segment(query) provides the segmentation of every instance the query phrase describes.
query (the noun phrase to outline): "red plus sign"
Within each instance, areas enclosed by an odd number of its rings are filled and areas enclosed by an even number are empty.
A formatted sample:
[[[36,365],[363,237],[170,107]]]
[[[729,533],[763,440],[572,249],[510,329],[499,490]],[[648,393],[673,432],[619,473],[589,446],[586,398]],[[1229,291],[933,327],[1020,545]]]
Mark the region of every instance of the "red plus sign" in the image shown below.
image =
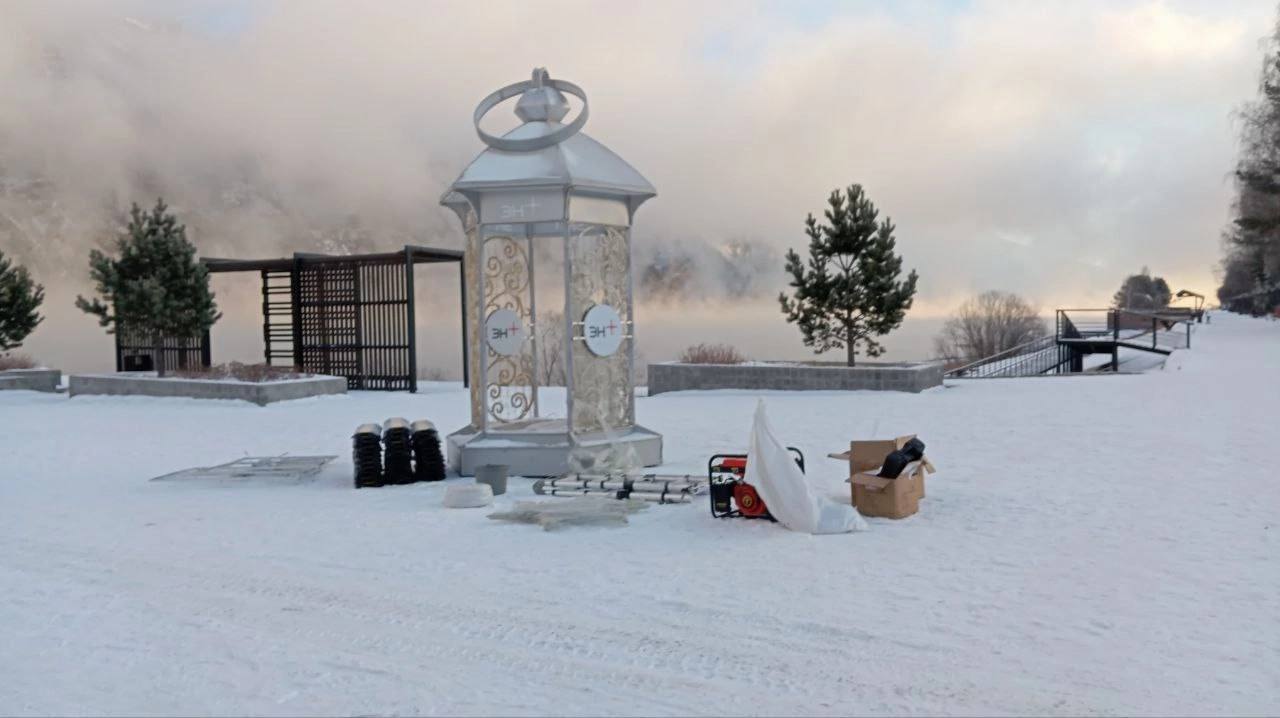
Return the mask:
[[[518,323],[514,323],[507,329],[514,334],[520,330],[520,326]]]
[[[617,328],[617,326],[612,320],[608,326],[607,324],[607,328],[609,329],[610,334],[614,333],[614,332]]]

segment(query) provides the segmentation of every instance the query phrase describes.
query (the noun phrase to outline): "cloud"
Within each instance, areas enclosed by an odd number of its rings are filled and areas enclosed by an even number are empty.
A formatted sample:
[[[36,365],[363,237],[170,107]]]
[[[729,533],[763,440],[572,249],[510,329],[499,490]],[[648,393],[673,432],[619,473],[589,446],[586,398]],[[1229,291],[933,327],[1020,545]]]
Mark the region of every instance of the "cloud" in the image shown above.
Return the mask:
[[[1142,265],[1207,287],[1229,201],[1234,142],[1230,110],[1255,92],[1260,38],[1269,33],[1274,8],[1264,3],[967,3],[940,13],[934,4],[834,4],[815,16],[775,3],[493,3],[300,1],[232,4],[133,0],[118,2],[10,2],[0,14],[0,249],[22,256],[48,274],[79,278],[86,247],[102,243],[127,203],[164,195],[183,215],[204,254],[278,255],[305,248],[460,244],[454,219],[436,206],[437,198],[481,146],[470,127],[470,111],[484,94],[541,66],[586,88],[593,110],[586,130],[638,167],[660,190],[638,215],[636,247],[688,238],[747,238],[776,248],[803,247],[803,216],[821,210],[828,191],[858,181],[898,226],[899,248],[922,277],[915,313],[943,313],[966,295],[992,287],[1022,292],[1044,306],[1105,300],[1123,277]]]

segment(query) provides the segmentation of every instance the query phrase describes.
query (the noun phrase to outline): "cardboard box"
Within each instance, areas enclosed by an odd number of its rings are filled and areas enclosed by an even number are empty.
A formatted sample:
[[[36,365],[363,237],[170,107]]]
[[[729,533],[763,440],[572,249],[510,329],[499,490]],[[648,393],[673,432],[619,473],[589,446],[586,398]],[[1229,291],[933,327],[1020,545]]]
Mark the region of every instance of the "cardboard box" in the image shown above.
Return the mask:
[[[859,473],[850,478],[852,498],[853,504],[862,515],[870,517],[884,517],[894,519],[901,519],[917,513],[919,506],[919,498],[916,494],[914,477],[902,476],[896,479],[886,479],[866,473]]]
[[[919,502],[925,495],[925,475],[936,470],[926,457],[910,466],[897,479],[889,479],[876,476],[887,454],[903,446],[916,435],[905,435],[892,440],[851,441],[849,451],[828,455],[832,458],[848,461],[850,469],[851,498],[854,506],[865,516],[895,518],[904,518],[917,512]]]

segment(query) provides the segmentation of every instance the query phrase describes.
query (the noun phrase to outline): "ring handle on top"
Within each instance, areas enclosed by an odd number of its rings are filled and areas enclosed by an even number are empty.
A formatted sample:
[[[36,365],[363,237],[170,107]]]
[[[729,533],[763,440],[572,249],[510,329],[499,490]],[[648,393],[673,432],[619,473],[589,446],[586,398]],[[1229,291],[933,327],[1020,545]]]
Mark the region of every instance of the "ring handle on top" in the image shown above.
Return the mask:
[[[584,126],[589,114],[588,101],[584,91],[578,85],[562,80],[546,78],[540,84],[531,79],[509,85],[490,94],[479,103],[473,115],[475,128],[481,140],[494,149],[515,152],[530,152],[557,144],[576,134]],[[480,128],[480,121],[490,110],[504,101],[539,86],[556,88],[582,100],[582,106],[576,118],[571,122],[547,134],[529,138],[504,138],[493,135]]]

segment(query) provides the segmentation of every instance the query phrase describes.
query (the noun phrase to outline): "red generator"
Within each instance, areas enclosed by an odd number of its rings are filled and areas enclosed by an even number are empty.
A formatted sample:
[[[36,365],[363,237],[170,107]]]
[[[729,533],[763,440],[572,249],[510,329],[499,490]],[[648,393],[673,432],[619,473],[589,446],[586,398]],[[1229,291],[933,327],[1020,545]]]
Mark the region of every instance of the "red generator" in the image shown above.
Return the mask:
[[[718,518],[736,517],[749,518],[761,518],[775,521],[756,489],[744,481],[747,459],[747,454],[715,454],[708,460],[708,482],[712,516]],[[796,447],[787,447],[795,456],[796,463],[803,473],[805,467],[804,454]]]

